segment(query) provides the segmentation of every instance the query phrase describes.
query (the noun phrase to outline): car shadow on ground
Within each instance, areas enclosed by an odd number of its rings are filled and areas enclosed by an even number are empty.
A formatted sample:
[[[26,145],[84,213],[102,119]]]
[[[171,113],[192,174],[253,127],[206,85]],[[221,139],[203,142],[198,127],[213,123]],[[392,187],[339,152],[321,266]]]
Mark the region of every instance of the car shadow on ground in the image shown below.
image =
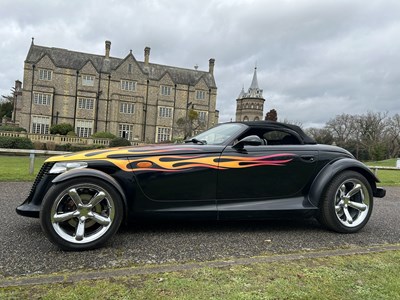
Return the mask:
[[[144,233],[149,232],[156,233],[171,232],[180,233],[218,232],[222,233],[235,232],[239,233],[250,232],[270,232],[293,231],[324,231],[325,229],[315,218],[308,218],[306,219],[285,219],[263,220],[255,220],[213,221],[188,221],[178,220],[162,221],[158,220],[154,221],[142,221],[132,222],[128,224],[123,224],[118,233]]]

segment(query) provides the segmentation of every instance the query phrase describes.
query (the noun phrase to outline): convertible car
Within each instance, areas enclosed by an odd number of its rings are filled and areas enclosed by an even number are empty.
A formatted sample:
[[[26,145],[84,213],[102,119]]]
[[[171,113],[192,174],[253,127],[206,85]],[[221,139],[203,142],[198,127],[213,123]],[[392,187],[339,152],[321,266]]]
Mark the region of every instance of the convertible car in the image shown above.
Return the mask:
[[[39,218],[44,232],[49,240],[64,250],[86,250],[101,246],[115,234],[122,223],[140,219],[165,218],[206,219],[211,220],[285,218],[300,217],[316,217],[322,225],[331,230],[342,233],[354,233],[364,227],[369,220],[373,207],[373,197],[385,197],[385,190],[377,186],[378,179],[365,165],[358,161],[347,151],[338,147],[318,144],[297,126],[265,121],[251,122],[234,122],[221,124],[187,140],[182,144],[156,145],[141,147],[125,147],[96,150],[52,157],[46,160],[39,173],[26,200],[17,209],[17,213],[24,216]]]

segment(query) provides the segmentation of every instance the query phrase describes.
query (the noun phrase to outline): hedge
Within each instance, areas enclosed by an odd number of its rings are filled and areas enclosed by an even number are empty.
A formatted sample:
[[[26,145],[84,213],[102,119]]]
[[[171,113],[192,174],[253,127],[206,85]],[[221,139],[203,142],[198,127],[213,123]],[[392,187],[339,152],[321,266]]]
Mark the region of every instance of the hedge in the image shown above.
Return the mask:
[[[120,137],[114,139],[112,139],[109,144],[109,147],[114,147],[129,146],[131,145],[130,141],[124,138]]]
[[[99,145],[73,145],[69,143],[65,144],[59,144],[55,145],[55,150],[58,151],[74,152],[90,150],[101,149],[105,148],[105,146]]]
[[[5,131],[22,132],[26,132],[26,129],[25,129],[21,127],[16,127],[8,125],[3,125],[1,126],[0,127],[0,131]]]
[[[33,143],[32,142],[29,138],[23,137],[0,137],[0,148],[15,149],[34,149]]]

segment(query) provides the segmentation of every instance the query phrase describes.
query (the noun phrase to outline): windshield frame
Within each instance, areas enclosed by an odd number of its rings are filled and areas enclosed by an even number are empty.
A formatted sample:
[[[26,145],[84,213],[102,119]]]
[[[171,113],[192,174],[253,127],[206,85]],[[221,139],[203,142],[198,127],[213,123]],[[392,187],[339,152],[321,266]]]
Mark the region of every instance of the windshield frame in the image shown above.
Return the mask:
[[[188,139],[190,141],[191,139],[195,139],[207,142],[204,144],[209,145],[231,145],[237,138],[239,136],[249,128],[249,126],[245,124],[241,123],[238,123],[228,122],[226,123],[222,123],[215,126],[203,132]],[[228,136],[222,141],[217,143],[215,142],[210,143],[206,138],[205,140],[205,136],[220,133],[223,128],[221,127],[227,127],[225,131],[226,133],[226,130],[232,127],[237,129],[236,130],[232,130],[232,133],[229,132],[229,136]],[[228,133],[225,134],[228,135]]]

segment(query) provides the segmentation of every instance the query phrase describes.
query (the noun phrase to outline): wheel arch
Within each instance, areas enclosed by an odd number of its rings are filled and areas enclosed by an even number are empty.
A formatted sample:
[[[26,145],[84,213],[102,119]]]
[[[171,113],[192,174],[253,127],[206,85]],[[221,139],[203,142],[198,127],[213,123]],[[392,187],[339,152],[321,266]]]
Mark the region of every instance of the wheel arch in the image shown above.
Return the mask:
[[[370,185],[372,190],[373,194],[375,194],[377,188],[376,184],[379,180],[366,165],[354,159],[347,158],[343,158],[335,161],[325,166],[320,172],[314,180],[310,188],[309,194],[308,196],[310,203],[317,207],[319,206],[321,198],[325,192],[328,183],[337,175],[345,171],[354,171],[360,174],[366,178]]]
[[[55,184],[59,183],[64,182],[70,179],[75,179],[81,177],[90,177],[102,180],[108,183],[114,187],[120,196],[122,201],[124,210],[123,221],[126,221],[127,217],[128,209],[127,200],[124,191],[121,186],[113,177],[108,174],[98,170],[89,168],[83,169],[76,169],[68,171],[59,175],[51,181]]]

